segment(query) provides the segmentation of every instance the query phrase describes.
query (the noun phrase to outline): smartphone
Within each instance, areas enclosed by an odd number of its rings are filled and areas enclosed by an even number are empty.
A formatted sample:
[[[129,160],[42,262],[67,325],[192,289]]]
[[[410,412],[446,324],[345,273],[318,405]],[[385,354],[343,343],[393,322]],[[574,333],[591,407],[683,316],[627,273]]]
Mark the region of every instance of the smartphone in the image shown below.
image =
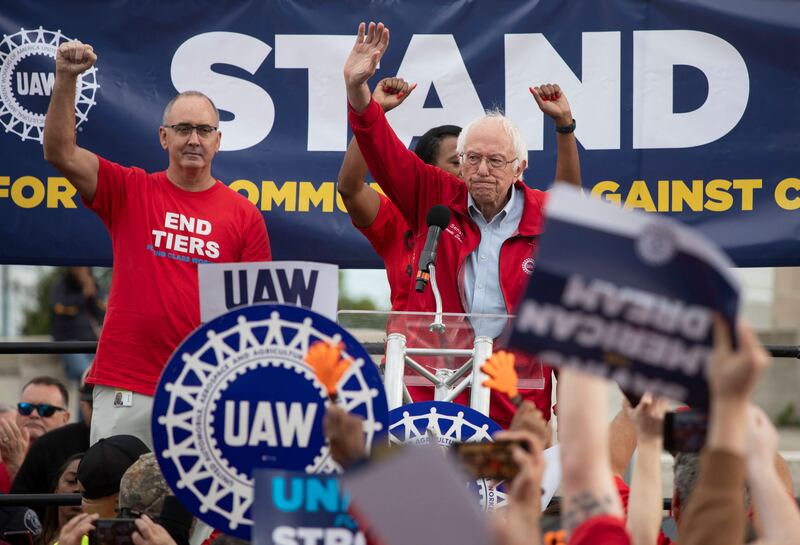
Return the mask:
[[[704,447],[708,425],[708,414],[698,411],[688,410],[676,412],[667,412],[665,416],[663,433],[664,449],[670,452],[698,452]]]
[[[95,530],[89,533],[89,545],[133,545],[132,534],[136,529],[135,518],[118,518],[114,519],[99,519],[95,521]]]
[[[452,445],[452,450],[463,467],[471,477],[498,480],[509,480],[515,477],[519,469],[512,456],[512,447],[516,445],[527,451],[528,447],[527,443],[511,440],[497,440],[499,441],[478,443],[474,442],[456,443]]]
[[[3,536],[3,540],[12,545],[33,545],[33,538],[31,533],[23,530],[24,531],[6,531],[2,534]]]

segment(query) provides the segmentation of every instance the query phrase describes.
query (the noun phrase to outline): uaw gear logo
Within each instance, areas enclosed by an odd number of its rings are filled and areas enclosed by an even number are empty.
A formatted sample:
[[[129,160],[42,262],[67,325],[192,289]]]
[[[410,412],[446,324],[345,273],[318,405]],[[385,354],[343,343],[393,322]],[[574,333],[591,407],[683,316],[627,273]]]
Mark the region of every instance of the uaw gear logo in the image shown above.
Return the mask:
[[[391,444],[436,444],[444,448],[449,448],[456,442],[480,442],[493,441],[492,434],[502,429],[498,424],[485,415],[469,407],[454,403],[433,401],[408,404],[392,410],[389,414],[389,438]],[[468,482],[468,490],[476,496],[480,506],[485,511],[491,511],[506,506],[507,498],[504,481],[491,485],[490,481],[484,479]]]
[[[535,259],[528,257],[530,258],[525,258],[522,262],[521,266],[524,273],[530,276],[534,274],[533,273],[535,268]]]
[[[19,136],[23,141],[32,140],[42,143],[44,121],[55,79],[55,62],[57,50],[60,44],[72,40],[61,34],[60,30],[53,32],[40,27],[36,30],[21,29],[16,33],[4,36],[0,45],[0,121],[6,132],[11,132]],[[99,86],[97,82],[97,68],[93,66],[79,77],[77,83],[75,114],[77,127],[87,120],[88,111],[95,103],[95,95]]]
[[[339,383],[337,404],[363,418],[365,438],[368,447],[388,430],[388,406],[378,370],[363,347],[346,331],[325,317],[303,308],[280,305],[257,305],[236,309],[220,316],[198,328],[176,349],[165,367],[155,395],[152,421],[154,450],[166,479],[181,502],[208,525],[249,541],[252,528],[253,468],[260,467],[316,473],[333,473],[341,470],[330,457],[323,433],[322,423],[328,400],[327,392],[304,360],[309,347],[316,342],[343,343],[342,356],[353,361]]]
[[[677,245],[676,236],[670,226],[660,223],[652,223],[644,228],[636,240],[636,250],[643,262],[653,266],[658,266],[663,265],[669,262],[675,254]]]

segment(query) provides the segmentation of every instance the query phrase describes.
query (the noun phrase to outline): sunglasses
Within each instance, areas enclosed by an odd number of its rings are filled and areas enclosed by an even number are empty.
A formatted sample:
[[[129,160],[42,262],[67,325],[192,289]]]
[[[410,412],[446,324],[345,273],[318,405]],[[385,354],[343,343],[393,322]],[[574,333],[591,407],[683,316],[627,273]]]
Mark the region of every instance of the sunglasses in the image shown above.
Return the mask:
[[[40,417],[49,417],[53,415],[58,411],[65,411],[66,409],[45,403],[35,404],[24,402],[20,402],[18,405],[18,411],[20,415],[27,416],[31,415],[34,409],[36,409]]]

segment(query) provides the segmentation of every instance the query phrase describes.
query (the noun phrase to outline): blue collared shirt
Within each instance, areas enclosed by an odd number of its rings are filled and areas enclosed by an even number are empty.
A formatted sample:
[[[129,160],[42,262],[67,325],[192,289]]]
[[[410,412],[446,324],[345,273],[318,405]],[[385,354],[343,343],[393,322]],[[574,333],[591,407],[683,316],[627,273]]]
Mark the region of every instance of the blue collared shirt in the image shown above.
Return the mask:
[[[478,247],[468,256],[465,266],[464,288],[467,306],[466,311],[472,314],[507,314],[507,309],[500,283],[499,259],[502,244],[516,233],[523,213],[524,197],[522,190],[512,186],[511,197],[503,209],[488,222],[485,219],[477,207],[471,195],[468,195],[468,210],[471,218],[480,229],[481,239]],[[484,335],[493,338],[498,336],[505,325],[506,320],[472,320],[476,335]]]

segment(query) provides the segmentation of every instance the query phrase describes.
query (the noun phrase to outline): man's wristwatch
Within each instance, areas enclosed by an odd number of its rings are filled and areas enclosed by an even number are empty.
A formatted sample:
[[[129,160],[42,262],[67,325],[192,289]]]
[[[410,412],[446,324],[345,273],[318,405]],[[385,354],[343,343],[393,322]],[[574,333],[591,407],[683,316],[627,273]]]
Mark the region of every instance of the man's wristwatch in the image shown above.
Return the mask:
[[[576,128],[576,122],[574,118],[573,117],[572,123],[568,125],[560,127],[556,126],[556,131],[561,134],[569,134],[574,132]]]

